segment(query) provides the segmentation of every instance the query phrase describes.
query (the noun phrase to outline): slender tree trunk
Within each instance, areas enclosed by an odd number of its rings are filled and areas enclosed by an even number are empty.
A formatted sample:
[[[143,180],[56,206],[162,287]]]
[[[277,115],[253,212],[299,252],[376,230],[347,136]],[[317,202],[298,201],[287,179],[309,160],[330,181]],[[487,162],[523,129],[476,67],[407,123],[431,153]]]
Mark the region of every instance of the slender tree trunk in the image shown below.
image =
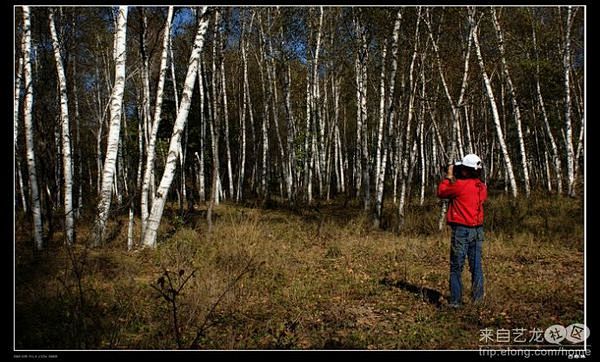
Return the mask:
[[[286,117],[287,137],[286,141],[287,145],[287,172],[286,176],[287,180],[286,182],[288,189],[287,191],[290,204],[293,205],[296,201],[296,195],[294,181],[296,172],[295,163],[296,156],[295,155],[295,147],[294,142],[295,136],[293,115],[291,103],[291,73],[289,64],[288,63],[286,74],[284,78],[284,89],[285,105]]]
[[[387,49],[386,45],[384,42],[381,57],[382,61],[380,77],[380,89],[379,120],[377,130],[376,159],[375,173],[376,205],[380,202],[379,197],[379,184],[382,180],[380,178],[382,158],[383,136],[385,130],[384,125],[385,127],[384,121],[386,117],[385,113],[386,109],[385,79],[386,77],[385,68]]]
[[[344,174],[346,166],[344,162],[344,153],[342,150],[342,138],[340,134],[339,119],[340,119],[339,110],[340,109],[339,104],[340,97],[339,84],[339,78],[333,80],[334,102],[334,130],[335,144],[337,164],[336,170],[339,169],[338,174],[339,179],[338,184],[338,192],[345,193],[345,174]]]
[[[412,143],[412,121],[414,114],[414,101],[416,90],[416,82],[413,77],[414,65],[416,58],[418,49],[420,16],[418,16],[415,29],[414,44],[413,53],[409,69],[409,84],[410,92],[408,106],[406,129],[401,172],[402,179],[401,184],[400,197],[398,207],[398,227],[399,231],[403,227],[404,221],[404,209],[406,201],[406,192],[409,167],[408,162],[411,158],[410,155]],[[421,9],[419,6],[418,11],[419,15],[420,15]]]
[[[34,139],[33,141],[34,132],[32,119],[33,105],[32,67],[31,66],[32,57],[31,50],[31,35],[30,12],[29,6],[23,6],[23,27],[22,48],[24,63],[24,73],[23,71],[25,95],[23,105],[24,122],[26,143],[27,160],[29,176],[29,187],[31,198],[31,205],[33,217],[33,231],[36,250],[42,250],[44,246],[43,243],[43,229],[41,213],[40,198],[38,188],[36,166],[36,158],[34,148]]]
[[[127,248],[130,252],[133,248],[133,229],[134,219],[133,204],[131,204],[129,208],[129,214],[128,229]]]
[[[73,94],[76,135],[77,149],[77,170],[78,180],[77,205],[74,210],[74,217],[79,219],[83,206],[83,162],[81,134],[80,119],[78,96],[79,94],[77,84],[77,57],[72,55],[73,61],[72,69],[73,75]],[[75,23],[73,20],[73,27],[75,30]]]
[[[18,61],[17,72],[15,76],[14,113],[14,137],[13,141],[14,147],[14,153],[15,167],[19,194],[20,194],[23,211],[27,214],[27,205],[21,170],[20,157],[18,153],[18,146],[17,148],[18,140],[19,116],[19,107],[22,88],[21,86],[21,82],[23,75],[23,58],[19,56]],[[14,203],[15,209],[17,204],[17,200],[15,196]]]
[[[581,157],[583,153],[583,149],[584,145],[583,146],[584,134],[584,120],[582,117],[580,129],[575,156],[574,163],[575,161],[574,172],[574,179],[577,180],[579,174],[580,168],[579,166]]]
[[[574,197],[575,195],[575,189],[574,185],[575,179],[574,165],[575,163],[572,131],[571,108],[570,81],[570,75],[569,71],[571,66],[571,48],[571,30],[574,14],[570,5],[567,9],[567,17],[564,42],[564,46],[562,50],[564,80],[564,106],[565,134],[566,138],[565,141],[567,156],[567,177],[568,183],[567,187],[569,196]]]
[[[206,123],[207,117],[204,110],[205,97],[204,90],[204,73],[201,61],[199,59],[198,70],[198,82],[200,102],[200,108],[201,126],[200,133],[200,154],[195,153],[199,166],[198,176],[199,190],[199,197],[201,203],[206,201],[205,169],[204,165],[205,159],[204,157],[205,153],[206,131]]]
[[[506,61],[505,55],[504,42],[502,30],[497,17],[495,8],[491,7],[492,18],[496,33],[503,71],[506,79],[513,109],[518,138],[521,157],[521,163],[524,177],[526,197],[530,196],[530,190],[529,169],[527,163],[527,155],[523,135],[521,123],[521,114],[517,99],[515,87],[513,84],[510,74],[508,65]]]
[[[260,29],[264,40],[264,54],[269,54],[270,60],[265,62],[269,93],[272,98],[271,106],[272,110],[272,117],[280,155],[281,165],[281,180],[286,182],[286,191],[290,189],[287,183],[287,176],[286,158],[279,126],[279,99],[277,89],[276,73],[275,54],[274,54],[271,40],[264,31],[261,23]],[[268,21],[267,25],[270,29],[272,25],[270,18],[270,15],[268,15]],[[289,200],[289,192],[286,193]]]
[[[474,14],[469,18],[473,25],[473,30],[472,35],[482,76],[485,84],[486,90],[490,104],[498,138],[503,155],[507,176],[509,180],[513,197],[517,197],[518,193],[514,174],[512,164],[504,138],[497,107],[491,83],[486,70],[479,43],[478,34],[478,26],[472,23],[475,21]]]
[[[319,196],[323,198],[323,174],[325,167],[325,152],[324,137],[325,121],[319,111],[321,99],[320,100],[319,74],[318,70],[319,66],[319,58],[321,50],[321,46],[323,22],[323,8],[322,5],[319,9],[319,20],[316,37],[316,42],[314,54],[314,58],[312,64],[312,99],[313,124],[316,132],[313,136],[314,141],[318,137],[318,147],[315,147],[317,153],[312,155],[318,167],[316,171],[319,184]]]
[[[363,195],[363,206],[365,211],[368,210],[370,203],[370,187],[368,145],[367,106],[367,90],[368,86],[367,81],[368,44],[366,38],[366,27],[360,23],[360,19],[354,19],[354,26],[358,43],[355,63],[355,67],[357,88],[357,108],[356,151],[357,155],[355,156],[356,172],[355,177],[356,181],[357,197],[362,189]]]
[[[248,43],[248,41],[244,39],[245,31],[243,30],[240,40],[240,44],[243,66],[243,108],[240,123],[241,121],[241,144],[239,170],[238,183],[236,198],[236,202],[240,202],[243,196],[243,190],[245,174],[246,154],[246,110],[252,120],[252,112],[251,101],[249,89],[248,72],[248,64],[246,51]],[[253,12],[249,27],[252,28],[254,14]],[[250,124],[254,124],[253,120]]]
[[[65,242],[69,245],[73,244],[74,222],[72,200],[72,187],[73,183],[72,176],[72,168],[70,124],[69,117],[66,77],[62,59],[60,52],[60,46],[55,26],[54,15],[54,11],[49,8],[49,19],[52,42],[56,64],[57,74],[60,92],[61,123],[62,137],[63,185],[64,189],[63,193],[64,203],[65,231]]]
[[[374,223],[376,227],[380,227],[383,213],[383,201],[387,161],[393,146],[391,140],[393,141],[395,135],[393,133],[394,129],[395,105],[395,101],[397,97],[396,92],[396,77],[398,58],[398,43],[400,32],[400,24],[402,17],[402,12],[398,9],[392,35],[392,58],[391,69],[389,77],[389,91],[387,95],[388,99],[388,107],[385,115],[387,123],[387,133],[383,127],[383,145],[384,148],[381,162],[376,173],[376,191],[375,214]],[[382,68],[382,82],[383,84],[384,71]],[[381,98],[385,97],[382,91]],[[385,65],[385,54],[383,57]],[[385,104],[385,101],[380,102]]]
[[[311,161],[311,153],[309,146],[311,143],[311,103],[312,105],[311,96],[311,75],[307,70],[306,77],[306,125],[304,137],[304,184],[306,191],[306,198],[307,204],[311,205],[312,199],[312,176],[311,172],[312,170],[310,159]]]
[[[421,61],[421,106],[419,118],[418,133],[419,155],[421,172],[420,187],[420,193],[419,204],[421,207],[424,203],[425,190],[426,158],[424,152],[424,125],[425,111],[426,113],[424,98],[425,100],[425,87],[426,83],[425,74],[425,54],[423,53]]]
[[[225,72],[225,63],[223,60],[221,63],[221,77],[223,92],[223,111],[225,130],[225,141],[227,161],[228,182],[229,190],[229,195],[232,200],[234,197],[234,184],[232,168],[231,151],[230,147],[229,132],[229,124],[228,111],[227,94]],[[224,45],[221,45],[222,50]],[[221,37],[221,44],[223,41]]]
[[[180,146],[181,136],[186,124],[197,74],[198,68],[198,62],[204,43],[204,38],[208,25],[208,17],[204,16],[208,7],[202,7],[200,13],[200,20],[194,42],[190,57],[188,70],[185,79],[181,102],[174,125],[164,172],[152,204],[152,209],[148,221],[144,237],[144,245],[152,247],[156,247],[156,240],[157,232],[162,216],[168,192],[174,176],[178,154],[177,150]]]
[[[216,187],[211,189],[211,193],[214,193],[214,199],[211,205],[215,204],[218,205],[220,201],[220,195],[219,191],[220,185],[220,174],[219,149],[219,113],[219,98],[217,84],[218,86],[217,57],[217,46],[218,28],[220,20],[220,13],[216,10],[213,31],[212,63],[211,84],[212,93],[211,97],[212,105],[211,111],[212,116],[209,125],[211,135],[213,151],[212,153],[213,159],[213,171],[216,172]]]
[[[151,184],[153,184],[154,164],[156,153],[156,141],[161,118],[164,87],[167,69],[167,62],[171,24],[173,13],[173,7],[169,6],[168,13],[164,29],[161,58],[155,105],[154,114],[151,120],[151,131],[147,147],[147,151],[141,195],[141,218],[142,228],[141,239],[146,241],[145,234],[148,220],[149,196]],[[174,85],[175,96],[177,91]],[[145,246],[152,246],[145,243]],[[152,199],[156,196],[152,194]],[[170,62],[174,63],[173,58]]]
[[[124,91],[125,81],[126,39],[127,6],[120,6],[118,16],[118,25],[115,34],[115,80],[111,97],[110,115],[111,119],[106,151],[100,196],[100,200],[97,209],[98,211],[95,224],[94,246],[99,246],[104,240],[104,233],[112,196],[112,188],[116,167],[116,161],[120,137],[122,100]]]
[[[552,151],[552,157],[556,174],[557,188],[558,194],[562,194],[563,190],[562,179],[562,168],[559,150],[551,129],[543,98],[541,91],[540,82],[539,59],[536,37],[536,25],[533,21],[533,16],[532,18],[532,38],[536,62],[536,94],[543,117],[545,129],[549,139]]]

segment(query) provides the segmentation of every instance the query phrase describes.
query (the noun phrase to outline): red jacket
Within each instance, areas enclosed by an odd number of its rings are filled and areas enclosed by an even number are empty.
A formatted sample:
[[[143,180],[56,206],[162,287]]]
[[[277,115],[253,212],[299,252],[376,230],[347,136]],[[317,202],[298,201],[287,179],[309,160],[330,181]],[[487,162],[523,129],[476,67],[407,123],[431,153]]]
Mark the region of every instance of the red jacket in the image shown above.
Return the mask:
[[[438,185],[438,197],[450,199],[447,215],[447,222],[459,224],[471,227],[482,225],[484,218],[483,204],[487,197],[487,188],[485,184],[478,179],[457,179],[455,183],[450,183],[449,179],[445,179]]]

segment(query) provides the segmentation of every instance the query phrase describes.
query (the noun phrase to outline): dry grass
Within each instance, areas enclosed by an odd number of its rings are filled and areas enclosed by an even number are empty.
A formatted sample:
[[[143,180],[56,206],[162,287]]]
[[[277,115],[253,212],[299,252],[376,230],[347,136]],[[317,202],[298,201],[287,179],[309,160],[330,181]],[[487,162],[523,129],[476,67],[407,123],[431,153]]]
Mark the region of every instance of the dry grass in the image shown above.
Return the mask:
[[[247,208],[226,204],[216,207],[217,218],[212,234],[207,235],[202,213],[190,214],[180,218],[168,216],[161,227],[158,250],[125,251],[126,225],[110,244],[100,249],[87,249],[78,244],[74,252],[82,263],[83,308],[78,307],[77,278],[73,277],[72,264],[64,247],[52,246],[39,258],[28,257],[26,228],[17,229],[16,302],[16,339],[18,348],[113,348],[176,349],[170,307],[151,286],[165,270],[194,274],[178,299],[181,339],[188,347],[202,326],[196,349],[431,349],[478,348],[480,328],[543,328],[556,323],[566,325],[583,320],[583,215],[580,201],[535,198],[533,202],[516,204],[500,196],[489,201],[484,247],[485,301],[481,306],[468,304],[469,278],[465,270],[465,307],[458,311],[445,308],[444,299],[438,304],[409,289],[392,286],[399,281],[418,288],[439,291],[443,297],[448,295],[449,231],[435,231],[438,210],[433,199],[422,207],[414,206],[407,211],[406,230],[400,235],[388,231],[374,230],[358,209],[333,203],[300,212],[274,208],[267,210]],[[89,338],[76,338],[82,332],[89,333]]]

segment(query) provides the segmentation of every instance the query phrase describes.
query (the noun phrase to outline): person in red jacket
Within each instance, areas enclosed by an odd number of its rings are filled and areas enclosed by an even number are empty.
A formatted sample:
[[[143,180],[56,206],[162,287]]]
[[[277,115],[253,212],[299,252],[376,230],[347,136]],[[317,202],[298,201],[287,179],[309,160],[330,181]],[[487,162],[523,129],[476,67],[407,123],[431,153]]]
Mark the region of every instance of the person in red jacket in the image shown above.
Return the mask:
[[[471,294],[473,302],[478,302],[482,300],[484,292],[484,281],[482,265],[482,252],[484,215],[483,204],[487,197],[487,187],[480,179],[483,166],[480,158],[474,154],[468,154],[463,159],[448,167],[446,177],[438,186],[438,198],[449,199],[449,205],[447,213],[447,223],[452,228],[450,262],[450,275],[449,282],[451,295],[449,303],[450,307],[460,307],[462,300],[462,283],[461,276],[465,259],[468,258],[472,281]]]

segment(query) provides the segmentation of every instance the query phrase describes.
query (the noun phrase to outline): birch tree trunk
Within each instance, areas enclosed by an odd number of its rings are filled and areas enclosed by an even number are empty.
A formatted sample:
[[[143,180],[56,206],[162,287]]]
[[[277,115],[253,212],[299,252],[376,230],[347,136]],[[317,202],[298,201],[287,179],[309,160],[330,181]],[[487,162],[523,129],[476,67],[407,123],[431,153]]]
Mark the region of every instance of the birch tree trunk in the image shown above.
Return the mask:
[[[419,204],[421,207],[424,203],[425,190],[426,158],[424,152],[424,130],[425,106],[425,102],[421,100],[421,106],[419,118],[418,131],[418,137],[420,166],[421,170],[420,189],[420,193]],[[423,52],[421,62],[421,99],[424,100],[425,98],[425,88],[426,83],[425,74],[425,54]]]
[[[357,17],[354,21],[354,26],[357,39],[357,50],[355,64],[357,91],[357,108],[356,151],[357,155],[355,160],[356,166],[356,172],[355,177],[357,184],[357,195],[360,195],[361,189],[363,193],[363,201],[364,211],[368,210],[370,203],[370,188],[368,144],[367,109],[367,96],[368,80],[367,73],[368,51],[368,46],[366,38],[366,28]]]
[[[76,132],[77,152],[77,168],[78,182],[77,205],[74,209],[74,217],[79,219],[83,205],[83,159],[82,152],[81,131],[79,109],[77,79],[77,60],[76,56],[72,56],[73,60],[72,65],[73,76],[74,112]],[[73,20],[73,29],[75,29],[75,23]]]
[[[229,132],[229,124],[228,111],[227,94],[225,72],[225,63],[223,60],[221,63],[221,75],[223,98],[223,111],[225,130],[225,141],[227,161],[228,183],[229,192],[229,196],[232,200],[234,196],[234,184],[232,168],[231,151],[230,147]],[[221,43],[224,43],[223,41],[221,36]],[[221,44],[221,48],[223,49],[223,45]]]
[[[24,68],[23,72],[25,95],[23,105],[27,160],[29,176],[29,187],[31,198],[31,205],[33,217],[33,231],[36,250],[42,250],[44,246],[43,243],[43,229],[41,213],[40,198],[38,188],[36,166],[36,160],[34,148],[34,139],[33,141],[34,132],[32,119],[33,105],[33,93],[32,72],[31,35],[30,12],[29,6],[23,6],[23,26],[22,49],[24,64]]]
[[[204,157],[205,153],[206,131],[206,115],[204,109],[205,96],[204,91],[204,76],[202,68],[202,63],[199,59],[198,70],[198,82],[200,102],[201,129],[200,130],[200,155],[197,151],[195,154],[199,165],[198,177],[199,189],[199,196],[200,202],[206,202],[205,181],[205,169],[204,165],[205,159]]]
[[[517,130],[517,134],[519,142],[519,146],[521,155],[521,164],[523,171],[526,196],[530,197],[530,190],[529,169],[527,163],[527,155],[523,135],[521,123],[521,117],[520,108],[517,100],[516,91],[511,78],[508,65],[506,61],[505,54],[503,34],[500,24],[497,18],[496,10],[492,6],[491,11],[492,18],[496,33],[503,71],[506,79],[513,109],[515,122]]]
[[[60,53],[60,45],[55,27],[54,14],[53,10],[49,8],[49,22],[53,48],[56,64],[58,83],[59,83],[60,97],[62,143],[63,177],[63,188],[65,227],[65,242],[70,246],[73,242],[74,223],[72,201],[72,164],[70,135],[67,88],[66,77],[61,54]]]
[[[584,137],[584,120],[582,117],[579,135],[577,145],[574,162],[575,163],[574,170],[574,179],[577,180],[579,173],[580,169],[579,165],[582,154],[583,156],[583,151],[584,143],[583,145]]]
[[[376,158],[375,173],[376,204],[378,203],[380,177],[380,173],[382,157],[383,137],[385,130],[384,125],[384,121],[386,118],[385,113],[386,109],[385,80],[386,75],[385,71],[387,48],[386,44],[384,42],[382,52],[382,58],[380,80],[380,89],[379,120],[377,130]]]
[[[411,158],[412,132],[412,121],[414,114],[414,101],[416,90],[416,82],[413,77],[414,65],[418,51],[419,35],[419,29],[421,8],[419,6],[415,30],[413,53],[409,69],[409,87],[410,91],[408,108],[405,139],[404,148],[402,155],[402,167],[400,171],[402,177],[400,195],[398,206],[398,230],[400,230],[404,223],[404,209],[406,201],[406,191],[409,173],[408,175],[408,162]]]
[[[556,174],[557,187],[557,191],[559,195],[563,193],[562,174],[562,169],[561,160],[558,148],[550,126],[546,109],[541,91],[540,82],[539,59],[536,37],[536,26],[533,22],[533,16],[532,18],[532,38],[536,62],[536,94],[542,114],[547,135],[551,145],[553,162]]]
[[[272,99],[271,103],[273,124],[277,140],[281,162],[281,178],[286,184],[286,193],[289,200],[290,189],[290,185],[287,184],[288,179],[287,174],[286,158],[279,126],[279,99],[277,90],[275,54],[273,48],[271,38],[264,31],[261,22],[260,28],[264,41],[264,54],[268,54],[269,60],[265,61],[266,65],[265,67],[267,76],[269,93]],[[270,14],[268,14],[268,20],[267,25],[269,29],[272,25],[270,18]]]
[[[318,70],[319,64],[319,58],[321,50],[321,45],[323,21],[323,7],[319,7],[319,23],[316,36],[316,43],[313,62],[312,63],[312,102],[313,122],[316,133],[313,137],[318,137],[318,147],[316,147],[316,155],[312,155],[316,158],[315,162],[318,164],[317,174],[319,183],[319,195],[323,197],[323,174],[325,166],[325,150],[324,137],[325,121],[320,115],[319,109],[320,101],[319,74]]]
[[[120,6],[117,19],[117,25],[114,44],[115,44],[114,54],[115,58],[115,79],[111,97],[110,112],[111,118],[103,171],[100,195],[100,200],[98,204],[95,225],[94,246],[99,246],[104,240],[104,233],[112,196],[112,188],[116,167],[116,161],[120,136],[122,102],[125,83],[126,41],[127,6]]]
[[[518,192],[513,169],[512,164],[504,138],[497,107],[491,83],[486,70],[479,43],[478,34],[478,25],[475,24],[474,13],[469,17],[473,27],[472,35],[481,72],[485,85],[495,125],[499,143],[502,151],[506,170],[510,185],[513,197],[517,198]]]
[[[246,154],[246,120],[245,116],[247,111],[251,120],[251,124],[254,124],[249,88],[248,73],[248,63],[246,50],[249,42],[244,38],[245,32],[245,27],[242,31],[242,35],[240,39],[240,43],[243,66],[243,107],[241,119],[241,151],[239,169],[238,184],[236,197],[236,201],[240,202],[243,196],[243,190],[245,174]],[[254,17],[254,13],[253,11],[249,26],[251,30]]]
[[[174,176],[182,134],[186,124],[197,74],[200,55],[204,44],[204,38],[208,25],[208,17],[204,16],[208,7],[202,7],[199,15],[200,20],[191,53],[180,104],[175,122],[171,139],[164,172],[152,204],[152,209],[149,216],[144,237],[144,245],[155,248],[156,244],[157,231],[161,220],[168,192]]]
[[[13,120],[14,134],[13,142],[14,146],[13,150],[14,154],[15,165],[19,194],[20,194],[23,211],[27,214],[27,205],[24,187],[22,177],[20,159],[17,148],[18,140],[19,116],[19,109],[21,93],[22,89],[21,82],[23,75],[23,59],[21,55],[18,59],[17,71],[15,75],[15,83],[14,106],[13,112],[14,116]],[[17,204],[17,200],[15,197],[14,202],[15,209]]]
[[[574,14],[570,5],[567,9],[567,16],[563,51],[562,58],[563,58],[564,88],[564,109],[565,131],[565,141],[567,156],[567,178],[568,182],[567,187],[569,196],[574,197],[575,195],[574,183],[575,179],[574,166],[575,162],[574,157],[574,151],[572,131],[571,108],[570,81],[570,58],[571,30]]]
[[[401,10],[398,10],[392,35],[392,59],[390,75],[389,91],[387,95],[388,99],[388,107],[386,111],[387,131],[383,128],[383,147],[384,147],[382,159],[379,165],[379,170],[376,174],[376,195],[375,210],[374,227],[380,227],[381,223],[381,218],[383,214],[383,198],[384,192],[387,161],[393,146],[389,139],[393,139],[394,121],[396,110],[395,111],[396,87],[396,77],[398,58],[398,44],[402,14]]]
[[[307,204],[311,205],[312,199],[312,177],[311,156],[312,152],[310,151],[309,144],[311,144],[311,107],[312,103],[311,98],[311,73],[307,71],[306,76],[306,125],[304,137],[304,184]]]
[[[285,106],[286,118],[287,136],[286,140],[287,146],[287,175],[286,173],[289,203],[294,206],[296,199],[296,188],[294,185],[296,171],[295,164],[295,158],[296,160],[294,143],[295,135],[295,131],[293,115],[291,103],[291,73],[289,64],[288,64],[286,73],[284,77],[284,88]]]
[[[209,123],[213,152],[212,151],[213,163],[213,172],[216,173],[216,183],[214,188],[211,188],[211,192],[214,197],[211,201],[210,205],[219,204],[220,175],[219,148],[218,144],[219,140],[218,125],[219,127],[219,100],[217,84],[218,85],[217,79],[219,75],[217,69],[217,46],[218,28],[220,20],[220,13],[216,10],[213,28],[212,64],[211,83],[212,96],[211,94],[212,107],[212,116]]]
[[[168,13],[164,29],[161,58],[154,113],[152,119],[150,120],[152,128],[148,142],[146,161],[142,186],[141,199],[141,211],[142,233],[141,238],[145,241],[145,233],[149,216],[148,211],[149,205],[148,205],[150,185],[152,180],[152,176],[154,172],[154,163],[156,151],[156,142],[161,116],[164,87],[167,69],[167,62],[171,24],[173,13],[173,7],[169,6]],[[178,90],[174,89],[176,95]]]

